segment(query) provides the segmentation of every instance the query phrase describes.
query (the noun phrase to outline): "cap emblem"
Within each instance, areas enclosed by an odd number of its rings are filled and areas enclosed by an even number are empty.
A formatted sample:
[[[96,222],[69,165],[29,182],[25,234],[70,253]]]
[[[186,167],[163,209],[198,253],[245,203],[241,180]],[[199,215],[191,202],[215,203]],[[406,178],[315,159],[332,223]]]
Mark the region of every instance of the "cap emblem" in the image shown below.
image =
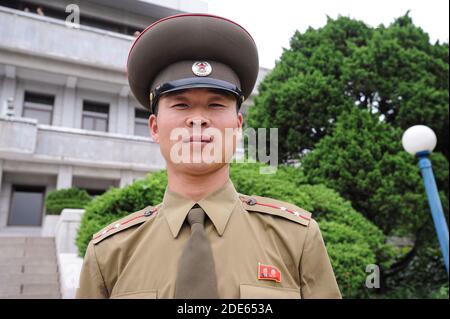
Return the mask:
[[[199,61],[201,62],[195,62],[192,66],[192,70],[195,75],[200,76],[206,76],[210,75],[212,71],[212,67],[211,66],[208,62],[204,61]]]

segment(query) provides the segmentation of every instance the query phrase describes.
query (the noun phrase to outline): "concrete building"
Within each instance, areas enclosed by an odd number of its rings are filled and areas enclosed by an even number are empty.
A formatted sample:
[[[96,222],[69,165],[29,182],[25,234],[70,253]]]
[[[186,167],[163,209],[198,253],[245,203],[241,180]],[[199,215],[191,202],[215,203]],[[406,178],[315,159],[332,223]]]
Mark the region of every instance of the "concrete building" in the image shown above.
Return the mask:
[[[199,0],[123,0],[119,1],[97,0],[34,0],[20,1],[0,0],[0,236],[7,236],[19,234],[40,236],[44,212],[43,200],[51,190],[73,187],[83,188],[93,195],[101,194],[110,187],[122,187],[145,176],[149,172],[165,168],[165,164],[158,147],[149,137],[146,121],[148,113],[140,107],[130,92],[125,71],[128,50],[137,33],[153,22],[165,16],[186,12],[207,12],[207,2]],[[80,15],[80,25],[73,26],[74,18],[78,8]],[[269,71],[262,68],[259,80]],[[245,110],[252,101],[246,101]]]

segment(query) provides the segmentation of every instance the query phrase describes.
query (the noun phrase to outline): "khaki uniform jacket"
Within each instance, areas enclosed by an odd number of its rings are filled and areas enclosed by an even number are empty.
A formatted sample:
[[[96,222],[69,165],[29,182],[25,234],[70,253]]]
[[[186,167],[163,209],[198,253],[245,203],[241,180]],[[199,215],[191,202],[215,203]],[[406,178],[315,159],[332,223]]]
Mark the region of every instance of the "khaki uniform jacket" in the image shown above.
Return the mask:
[[[218,293],[221,298],[342,298],[340,293],[317,222],[312,219],[310,213],[291,204],[264,197],[242,195],[237,193],[230,179],[224,186],[197,203],[206,211],[205,230],[212,249],[217,277]],[[94,236],[88,246],[81,273],[77,298],[174,298],[175,285],[179,258],[190,235],[190,229],[185,218],[195,202],[166,189],[163,202],[155,207],[149,207],[128,216],[108,226]],[[267,278],[260,270],[265,268],[275,271],[278,275]]]

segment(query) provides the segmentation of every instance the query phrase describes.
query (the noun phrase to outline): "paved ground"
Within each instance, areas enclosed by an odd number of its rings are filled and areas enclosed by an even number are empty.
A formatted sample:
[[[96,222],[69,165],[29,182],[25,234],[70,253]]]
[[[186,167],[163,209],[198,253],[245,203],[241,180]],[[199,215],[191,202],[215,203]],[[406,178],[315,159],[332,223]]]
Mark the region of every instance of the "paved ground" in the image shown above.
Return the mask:
[[[32,237],[0,237],[0,298],[53,299],[61,298],[58,275],[58,271],[54,238]]]

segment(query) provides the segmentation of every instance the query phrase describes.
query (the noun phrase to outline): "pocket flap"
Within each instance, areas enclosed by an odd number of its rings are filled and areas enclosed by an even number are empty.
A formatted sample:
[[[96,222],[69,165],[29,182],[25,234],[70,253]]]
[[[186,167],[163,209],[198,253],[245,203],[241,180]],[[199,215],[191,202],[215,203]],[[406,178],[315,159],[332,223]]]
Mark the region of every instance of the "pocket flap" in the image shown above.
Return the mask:
[[[240,284],[240,295],[241,299],[301,299],[300,293],[300,289],[288,288],[276,287],[260,286],[244,284]]]
[[[111,299],[157,299],[157,290],[148,290],[144,291],[139,291],[123,293],[117,295],[111,296]]]

